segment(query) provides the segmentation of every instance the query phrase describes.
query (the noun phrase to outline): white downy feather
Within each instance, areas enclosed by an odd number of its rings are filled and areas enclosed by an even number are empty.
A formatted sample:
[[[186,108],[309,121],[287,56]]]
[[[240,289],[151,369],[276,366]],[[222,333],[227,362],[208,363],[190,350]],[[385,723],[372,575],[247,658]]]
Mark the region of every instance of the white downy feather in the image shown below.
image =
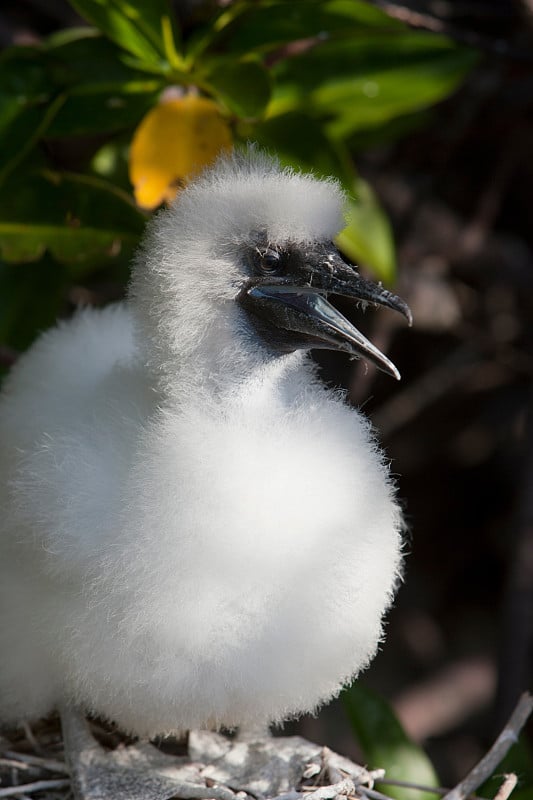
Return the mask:
[[[316,380],[311,360],[301,352],[275,357],[257,336],[235,298],[243,278],[237,251],[260,229],[273,243],[329,240],[342,228],[342,196],[336,184],[280,170],[275,162],[253,151],[221,162],[183,192],[173,207],[159,214],[136,261],[128,302],[101,310],[82,310],[71,320],[44,334],[11,371],[0,402],[0,720],[11,722],[39,717],[65,699],[117,722],[122,728],[144,736],[208,726],[231,726],[275,722],[315,708],[332,697],[372,659],[382,635],[382,617],[390,603],[399,575],[402,520],[386,466],[365,417]]]

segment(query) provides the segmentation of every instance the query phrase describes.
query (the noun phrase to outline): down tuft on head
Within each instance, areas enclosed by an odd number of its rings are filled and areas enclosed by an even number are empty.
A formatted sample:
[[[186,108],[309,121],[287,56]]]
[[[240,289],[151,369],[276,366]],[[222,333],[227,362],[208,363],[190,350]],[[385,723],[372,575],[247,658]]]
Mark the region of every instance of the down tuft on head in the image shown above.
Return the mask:
[[[176,215],[186,224],[194,225],[201,218],[205,237],[221,242],[228,238],[233,243],[248,241],[251,232],[265,232],[271,242],[288,242],[303,243],[320,240],[331,240],[344,226],[344,194],[335,179],[318,179],[311,175],[300,173],[289,167],[282,168],[278,159],[258,150],[253,144],[243,149],[236,150],[230,155],[223,155],[182,193],[168,212],[171,216]]]

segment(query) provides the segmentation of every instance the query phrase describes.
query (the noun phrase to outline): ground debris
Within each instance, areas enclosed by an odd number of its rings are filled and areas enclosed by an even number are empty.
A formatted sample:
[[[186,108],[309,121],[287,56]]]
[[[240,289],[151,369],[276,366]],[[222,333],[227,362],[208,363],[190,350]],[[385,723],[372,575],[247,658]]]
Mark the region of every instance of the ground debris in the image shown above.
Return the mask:
[[[189,733],[187,755],[170,754],[148,742],[133,742],[115,733],[106,739],[115,743],[114,747],[105,747],[98,741],[83,714],[67,707],[61,714],[61,726],[58,718],[2,736],[0,740],[0,798],[51,800],[203,800],[357,800],[390,800],[387,796],[374,790],[374,780],[384,778],[385,769],[370,771],[325,747],[314,744],[300,737],[271,737],[266,735],[254,739],[230,738],[210,731],[193,731]],[[453,790],[419,786],[398,781],[397,784],[445,796],[443,800],[466,800],[494,771],[513,743],[533,710],[533,697],[526,693],[520,699],[506,726],[485,756]],[[515,774],[506,774],[495,800],[507,800],[517,783]],[[389,785],[395,781],[384,779]]]

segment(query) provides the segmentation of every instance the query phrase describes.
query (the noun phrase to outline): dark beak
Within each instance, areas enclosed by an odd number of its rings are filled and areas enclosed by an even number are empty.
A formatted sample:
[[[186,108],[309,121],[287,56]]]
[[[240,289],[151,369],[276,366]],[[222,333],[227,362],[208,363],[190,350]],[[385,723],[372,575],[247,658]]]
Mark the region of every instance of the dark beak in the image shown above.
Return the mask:
[[[242,305],[262,321],[265,335],[265,325],[274,332],[270,338],[277,344],[284,343],[284,349],[312,348],[331,349],[345,352],[354,357],[365,357],[374,363],[379,369],[400,380],[400,374],[395,365],[356,328],[328,299],[329,294],[351,299],[359,303],[385,306],[403,314],[411,326],[412,318],[409,308],[401,299],[379,285],[362,278],[354,267],[345,262],[333,245],[318,244],[299,254],[297,259],[289,259],[288,266],[283,275],[252,278],[243,288],[239,296]]]

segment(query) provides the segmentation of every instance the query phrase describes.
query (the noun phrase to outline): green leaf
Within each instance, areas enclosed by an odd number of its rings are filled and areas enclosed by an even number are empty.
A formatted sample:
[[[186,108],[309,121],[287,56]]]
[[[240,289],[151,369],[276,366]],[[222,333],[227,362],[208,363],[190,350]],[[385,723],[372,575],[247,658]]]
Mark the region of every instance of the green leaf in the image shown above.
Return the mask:
[[[74,89],[81,83],[89,82],[93,84],[99,83],[118,84],[145,79],[145,75],[142,71],[134,69],[124,62],[129,56],[119,49],[97,29],[92,27],[85,27],[71,29],[54,34],[47,39],[41,49],[47,60],[48,68],[57,84]]]
[[[396,259],[394,243],[391,227],[388,219],[369,184],[362,179],[358,178],[353,189],[354,199],[349,200],[348,204],[347,219],[348,225],[336,238],[336,243],[340,250],[354,263],[363,264],[371,270],[376,278],[389,285],[394,284],[396,276]]]
[[[41,54],[34,48],[15,48],[7,49],[0,57],[0,151],[2,155],[0,174],[0,182],[21,163],[44,133],[64,101],[64,97],[56,92]]]
[[[0,133],[0,152],[2,152],[4,164],[0,169],[0,183],[6,179],[27,156],[36,144],[48,130],[52,121],[65,101],[64,95],[57,96],[44,110],[41,106],[29,106],[22,109]]]
[[[160,66],[163,71],[167,64],[167,49],[163,29],[163,19],[170,21],[174,32],[177,28],[167,0],[70,0],[73,7],[90,22],[122,48],[148,64]]]
[[[58,261],[88,267],[123,256],[128,257],[137,244],[144,226],[144,218],[127,195],[101,180],[92,177],[46,171],[23,179],[18,177],[16,185],[6,182],[0,194],[0,250],[7,262],[26,262],[38,259],[48,250]]]
[[[141,83],[120,85],[115,87],[90,84],[85,84],[65,98],[63,106],[55,116],[46,132],[46,138],[56,138],[83,135],[93,135],[115,132],[136,126],[158,99],[162,86],[158,81],[146,81]]]
[[[16,98],[21,105],[32,102],[45,102],[49,96],[51,88],[49,75],[47,69],[43,65],[42,55],[39,49],[34,47],[10,47],[0,54],[0,97]],[[0,111],[0,120],[3,115]]]
[[[249,57],[240,60],[226,59],[216,59],[209,62],[203,74],[203,78],[215,95],[219,97],[231,112],[241,118],[255,118],[262,115],[270,99],[271,87],[269,73],[258,59]]]
[[[386,701],[357,681],[341,695],[352,727],[356,734],[369,768],[385,768],[386,778],[410,782],[429,787],[439,787],[438,778],[432,765],[424,751],[409,739]],[[377,788],[397,800],[434,800],[435,794],[386,784]]]
[[[0,56],[0,150],[2,154],[1,179],[19,165],[41,139],[77,135],[101,134],[134,127],[155,102],[164,83],[161,78],[149,78],[143,73],[124,64],[116,47],[93,29],[85,28],[54,35],[41,48],[12,48]]]
[[[336,139],[344,138],[359,130],[378,125],[396,117],[422,109],[441,100],[454,90],[476,60],[473,51],[453,45],[443,38],[419,32],[376,32],[368,35],[325,42],[302,54],[280,62],[274,67],[275,91],[268,112],[273,115],[295,108],[304,108],[328,120],[328,131]]]
[[[45,51],[50,70],[57,84],[65,88],[65,101],[53,119],[47,133],[48,138],[98,134],[114,132],[135,126],[156,101],[165,83],[160,77],[148,77],[145,73],[126,65],[119,50],[94,29],[86,28],[68,32],[69,35],[55,35],[48,40]]]
[[[392,20],[379,10],[360,0],[297,0],[286,0],[281,2],[265,2],[255,5],[250,5],[237,15],[230,9],[231,16],[228,24],[224,25],[224,16],[220,18],[218,25],[220,33],[213,43],[234,53],[255,52],[261,51],[266,52],[290,43],[315,38],[322,40],[334,34],[342,35],[363,33],[376,27],[383,27],[389,30],[402,29],[401,24]]]
[[[421,127],[427,127],[434,118],[434,110],[429,108],[398,116],[372,127],[366,127],[350,133],[349,140],[350,151],[356,154],[365,152],[371,149],[392,143],[405,138]]]
[[[320,123],[302,111],[296,111],[277,116],[260,122],[247,131],[244,137],[254,139],[263,147],[272,151],[279,157],[282,164],[313,172],[320,177],[331,176],[337,177],[346,188],[353,187],[354,173],[349,160],[342,147],[333,143],[328,137]]]

